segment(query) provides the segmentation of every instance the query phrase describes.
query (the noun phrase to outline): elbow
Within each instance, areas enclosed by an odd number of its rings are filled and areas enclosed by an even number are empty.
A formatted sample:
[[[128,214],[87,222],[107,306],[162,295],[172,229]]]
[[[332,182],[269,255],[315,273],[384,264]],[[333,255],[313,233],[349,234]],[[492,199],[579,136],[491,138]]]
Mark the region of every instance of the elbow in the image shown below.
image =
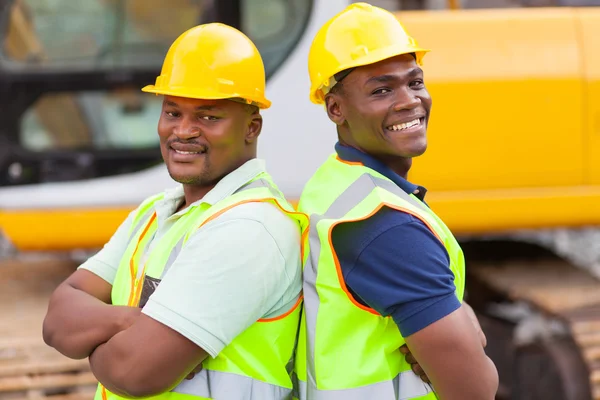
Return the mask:
[[[499,386],[499,375],[496,367],[492,360],[487,356],[487,361],[489,365],[489,370],[488,374],[489,374],[488,380],[489,382],[488,386],[489,390],[487,395],[484,399],[494,400],[497,394]]]
[[[164,382],[164,374],[154,374],[139,365],[134,367],[128,367],[126,362],[111,370],[110,382],[102,382],[107,389],[115,394],[132,399],[141,399],[156,396],[168,391],[172,388],[168,383]]]
[[[170,390],[170,385],[167,385],[159,379],[153,379],[147,376],[143,377],[141,376],[137,377],[129,375],[128,377],[122,379],[120,383],[122,390],[124,396],[129,398],[136,399],[146,398],[156,396],[166,392]]]
[[[53,348],[66,357],[73,359],[85,359],[89,354],[74,347],[71,339],[62,335],[57,328],[57,326],[53,321],[51,315],[47,315],[43,322],[42,329],[42,336],[46,345]]]
[[[55,341],[56,337],[55,330],[53,327],[49,314],[48,316],[47,314],[43,322],[42,329],[42,336],[45,343],[47,345],[51,347],[55,347]]]
[[[460,399],[467,398],[475,400],[495,400],[499,386],[499,376],[496,367],[492,361],[486,355],[486,368],[481,369],[481,374],[477,377],[477,381],[473,381],[469,384],[465,386],[467,393],[462,393],[455,398]]]
[[[139,399],[151,397],[159,395],[168,391],[170,387],[163,387],[155,384],[151,382],[135,382],[131,380],[123,386],[123,390],[126,397],[133,399]]]

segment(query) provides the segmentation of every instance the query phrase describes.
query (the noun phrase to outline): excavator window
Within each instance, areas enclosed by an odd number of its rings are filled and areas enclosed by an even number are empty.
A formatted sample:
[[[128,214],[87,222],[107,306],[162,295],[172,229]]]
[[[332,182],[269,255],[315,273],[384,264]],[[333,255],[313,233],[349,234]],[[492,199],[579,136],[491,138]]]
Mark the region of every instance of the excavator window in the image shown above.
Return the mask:
[[[236,26],[253,39],[263,56],[267,77],[271,76],[285,60],[298,42],[308,22],[313,0],[6,0],[0,3],[0,109],[11,110],[0,115],[0,173],[0,186],[55,181],[75,180],[133,172],[161,162],[156,126],[160,114],[161,98],[140,91],[141,87],[154,81],[160,70],[164,56],[174,39],[184,31],[198,24],[217,21]]]

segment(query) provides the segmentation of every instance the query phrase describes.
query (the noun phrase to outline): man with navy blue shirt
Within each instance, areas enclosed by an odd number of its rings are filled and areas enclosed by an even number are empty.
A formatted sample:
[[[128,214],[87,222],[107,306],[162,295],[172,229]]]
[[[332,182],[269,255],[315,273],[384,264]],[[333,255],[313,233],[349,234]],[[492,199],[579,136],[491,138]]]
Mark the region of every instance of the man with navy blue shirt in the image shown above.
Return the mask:
[[[383,208],[370,218],[359,222],[341,224],[335,227],[332,234],[333,245],[337,254],[346,284],[357,300],[374,309],[384,316],[392,316],[404,337],[409,336],[458,309],[461,305],[455,294],[454,278],[449,266],[448,253],[442,244],[420,220],[409,214],[387,208]],[[411,183],[376,158],[349,145],[337,143],[335,149],[339,159],[350,162],[359,162],[387,177],[407,193],[415,194],[419,199],[424,200],[426,189]]]
[[[428,50],[421,48],[391,13],[363,2],[351,5],[323,25],[312,42],[308,61],[311,80],[311,101],[324,106],[330,120],[335,124],[338,136],[335,153],[322,164],[304,188],[298,210],[310,215],[309,254],[304,270],[305,307],[298,356],[303,362],[296,364],[300,399],[375,398],[379,400],[420,399],[465,400],[493,400],[498,387],[498,371],[484,352],[485,338],[471,308],[462,302],[464,291],[464,258],[460,246],[446,225],[425,203],[425,189],[406,180],[414,158],[423,154],[428,146],[426,133],[433,100],[425,86],[422,60]]]

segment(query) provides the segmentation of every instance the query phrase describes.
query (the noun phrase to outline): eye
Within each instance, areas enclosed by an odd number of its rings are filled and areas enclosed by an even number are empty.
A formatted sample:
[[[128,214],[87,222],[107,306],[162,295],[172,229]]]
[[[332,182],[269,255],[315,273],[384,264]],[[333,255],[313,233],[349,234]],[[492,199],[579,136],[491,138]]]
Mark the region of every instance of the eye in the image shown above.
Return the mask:
[[[165,111],[165,113],[168,117],[175,118],[179,117],[181,115],[177,112],[175,111]]]
[[[424,82],[422,79],[419,79],[415,80],[410,83],[410,87],[417,90],[424,88]]]
[[[391,89],[387,88],[378,88],[371,93],[374,95],[381,95],[386,94],[391,92]]]
[[[206,116],[202,116],[201,119],[209,121],[215,121],[219,119],[217,117],[205,115]]]

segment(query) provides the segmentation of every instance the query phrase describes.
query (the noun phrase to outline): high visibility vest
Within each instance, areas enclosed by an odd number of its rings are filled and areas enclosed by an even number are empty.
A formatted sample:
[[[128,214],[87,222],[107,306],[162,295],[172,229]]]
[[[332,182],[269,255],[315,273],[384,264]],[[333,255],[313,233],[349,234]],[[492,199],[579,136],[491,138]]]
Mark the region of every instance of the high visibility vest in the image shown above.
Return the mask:
[[[187,400],[198,399],[239,400],[282,400],[291,398],[293,359],[300,317],[302,297],[300,296],[294,307],[285,314],[275,318],[259,320],[239,335],[214,359],[210,357],[203,362],[203,369],[191,380],[184,380],[171,391],[155,396],[150,399]],[[169,231],[154,244],[146,257],[145,265],[141,265],[142,256],[157,229],[155,205],[164,195],[154,196],[140,205],[133,221],[129,245],[120,263],[112,290],[112,304],[138,306],[146,276],[153,280],[162,279],[193,232],[231,208],[245,203],[256,202],[268,202],[274,204],[298,223],[303,235],[307,234],[308,217],[296,211],[288,203],[267,174],[263,173],[229,197],[213,205],[202,203],[196,205],[177,221]],[[114,400],[123,398],[110,392],[99,383],[95,400]]]
[[[304,305],[296,361],[296,373],[299,381],[297,397],[303,400],[362,400],[437,399],[431,385],[423,383],[412,370],[399,350],[405,341],[392,317],[385,317],[356,301],[346,287],[338,259],[332,245],[331,235],[334,227],[341,223],[367,219],[384,206],[408,213],[421,220],[444,245],[449,254],[450,266],[455,278],[456,296],[462,301],[464,289],[464,258],[461,248],[446,225],[423,203],[414,196],[406,193],[388,178],[359,163],[346,163],[332,154],[305,186],[299,205],[299,211],[310,215],[309,249],[304,270]]]

